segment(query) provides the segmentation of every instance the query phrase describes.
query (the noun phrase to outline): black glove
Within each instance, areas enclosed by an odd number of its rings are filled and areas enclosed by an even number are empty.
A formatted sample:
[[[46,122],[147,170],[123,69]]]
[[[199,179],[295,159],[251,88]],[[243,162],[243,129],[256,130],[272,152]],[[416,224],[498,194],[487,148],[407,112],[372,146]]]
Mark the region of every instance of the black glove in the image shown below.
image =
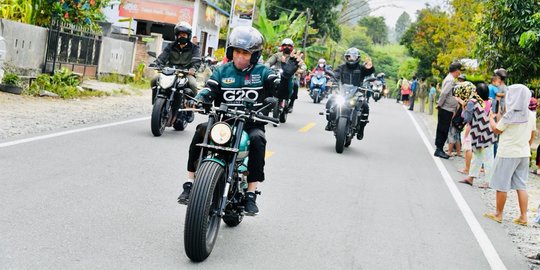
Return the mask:
[[[282,68],[283,72],[282,73],[282,77],[286,79],[290,79],[295,74],[298,69],[298,61],[296,58],[292,58],[291,56],[287,62],[283,63],[282,64]]]
[[[157,63],[153,62],[149,64],[149,66],[150,68],[154,68],[158,66]]]

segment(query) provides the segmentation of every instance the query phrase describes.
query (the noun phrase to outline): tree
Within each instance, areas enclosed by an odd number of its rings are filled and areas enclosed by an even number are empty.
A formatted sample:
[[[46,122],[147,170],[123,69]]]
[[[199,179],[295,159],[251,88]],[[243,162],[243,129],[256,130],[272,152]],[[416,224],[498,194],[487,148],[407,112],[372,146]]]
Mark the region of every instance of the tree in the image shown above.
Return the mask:
[[[369,15],[371,11],[370,7],[367,0],[344,0],[342,4],[340,15],[338,21],[339,24],[345,24],[355,25],[362,18]]]
[[[478,30],[480,34],[476,51],[476,55],[481,59],[481,64],[487,71],[491,71],[502,66],[508,70],[511,81],[524,83],[539,77],[540,69],[540,52],[538,31],[540,24],[540,6],[536,0],[486,0],[483,15]]]
[[[334,8],[339,4],[340,0],[315,0],[311,1],[299,0],[269,0],[266,10],[269,19],[276,20],[283,11],[290,12],[294,10],[300,11],[297,14],[292,14],[294,19],[300,12],[304,12],[308,8],[310,8],[311,12],[310,26],[316,29],[319,29],[318,35],[321,37],[328,36],[335,40],[340,40],[340,30],[337,23],[338,15],[337,11]]]
[[[365,27],[367,30],[367,34],[372,40],[374,44],[379,44],[383,45],[388,43],[388,30],[385,21],[384,17],[381,16],[377,17],[369,16],[361,19],[358,23],[361,26]]]
[[[441,67],[437,65],[433,65],[437,60],[438,55],[443,51],[446,50],[448,34],[450,29],[449,25],[450,17],[438,7],[427,7],[418,12],[417,21],[410,26],[400,40],[400,44],[405,46],[411,56],[418,59],[418,75],[428,77],[435,73],[435,75],[445,72],[447,68]],[[435,72],[431,71],[433,67]]]
[[[411,19],[408,13],[407,12],[403,12],[399,17],[397,21],[395,26],[396,40],[398,40],[399,41],[402,37],[411,24]]]

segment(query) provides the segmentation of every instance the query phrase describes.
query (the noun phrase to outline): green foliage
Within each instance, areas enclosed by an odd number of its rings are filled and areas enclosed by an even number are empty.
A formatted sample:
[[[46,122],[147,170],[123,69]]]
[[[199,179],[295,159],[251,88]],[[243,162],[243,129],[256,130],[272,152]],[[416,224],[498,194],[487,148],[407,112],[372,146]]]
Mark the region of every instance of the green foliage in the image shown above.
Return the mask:
[[[31,85],[29,89],[25,90],[25,94],[36,95],[40,93],[40,90],[45,90],[49,91],[58,95],[62,98],[67,99],[82,97],[97,96],[102,96],[106,93],[99,91],[83,91],[78,87],[80,82],[77,75],[73,74],[69,69],[63,68],[55,72],[55,74],[51,76],[47,74],[41,74],[37,77],[35,82]]]
[[[2,79],[2,83],[7,85],[11,85],[18,86],[20,82],[20,79],[18,75],[13,73],[6,73]]]
[[[109,0],[62,0],[58,1],[42,0],[4,0],[0,2],[0,18],[2,18],[40,26],[49,26],[52,16],[55,16],[63,21],[79,26],[86,26],[91,28],[95,31],[101,31],[101,27],[96,22],[105,20],[101,9],[108,6]]]
[[[319,30],[317,37],[321,38],[328,35],[335,40],[339,40],[340,37],[339,26],[337,22],[338,14],[334,7],[338,6],[341,0],[315,0],[311,1],[297,0],[269,0],[267,4],[260,8],[260,14],[265,12],[270,20],[275,20],[281,17],[281,15],[284,11],[292,16],[291,22],[306,11],[307,7],[311,9],[311,15],[310,26]],[[311,45],[312,43],[307,44]]]
[[[405,33],[407,29],[408,29],[412,22],[410,17],[408,13],[404,11],[399,17],[397,21],[396,22],[395,29],[396,35],[396,39],[399,41]]]
[[[372,40],[374,44],[379,44],[383,45],[388,43],[388,32],[384,17],[378,17],[368,16],[363,18],[359,20],[358,24],[366,28],[367,30],[367,34]]]
[[[482,67],[488,73],[496,68],[503,67],[509,71],[509,76],[511,81],[520,82],[524,83],[538,77],[540,72],[540,43],[538,38],[540,23],[540,6],[537,0],[486,0],[482,18],[478,26],[479,40],[477,45],[476,54],[481,60]]]
[[[417,70],[420,63],[420,60],[414,58],[410,58],[403,62],[398,71],[398,77],[401,78],[401,77],[409,79],[416,75],[417,75]]]

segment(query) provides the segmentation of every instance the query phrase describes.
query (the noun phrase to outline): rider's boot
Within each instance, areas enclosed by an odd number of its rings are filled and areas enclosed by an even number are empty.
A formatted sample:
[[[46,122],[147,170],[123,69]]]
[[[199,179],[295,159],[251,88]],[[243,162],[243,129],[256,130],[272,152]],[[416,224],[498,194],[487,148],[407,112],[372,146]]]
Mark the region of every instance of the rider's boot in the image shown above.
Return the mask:
[[[259,210],[257,206],[256,201],[257,196],[256,193],[252,192],[246,192],[246,202],[244,210],[246,215],[248,215],[253,216],[258,214],[259,212]]]
[[[364,131],[365,127],[369,121],[367,120],[360,120],[360,122],[357,127],[357,135],[356,135],[358,140],[362,140],[364,136]]]
[[[332,123],[331,121],[327,121],[327,125],[325,126],[325,130],[327,131],[331,131],[332,129]]]
[[[178,203],[180,204],[187,205],[189,201],[189,198],[191,190],[193,186],[193,183],[191,182],[185,182],[183,185],[183,191],[179,197],[178,198]]]
[[[292,113],[293,111],[293,110],[295,99],[291,99],[293,100],[290,100],[288,108],[288,113]]]
[[[194,112],[192,111],[188,111],[184,112],[186,113],[186,122],[189,123],[193,122],[194,120]]]

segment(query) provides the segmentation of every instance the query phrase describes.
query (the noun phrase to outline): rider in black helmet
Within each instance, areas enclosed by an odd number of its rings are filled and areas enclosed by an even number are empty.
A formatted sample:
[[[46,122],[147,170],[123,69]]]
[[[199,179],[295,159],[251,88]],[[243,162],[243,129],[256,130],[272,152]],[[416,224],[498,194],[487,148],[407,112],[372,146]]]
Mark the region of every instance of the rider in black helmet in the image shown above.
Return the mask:
[[[196,95],[198,90],[195,75],[196,70],[198,70],[201,63],[201,55],[199,46],[194,44],[190,41],[192,34],[192,29],[190,24],[186,22],[180,22],[174,27],[174,32],[176,40],[168,45],[158,57],[155,64],[162,66],[174,66],[183,69],[189,69],[189,74],[187,77],[189,80],[189,87],[192,91],[192,96]],[[157,76],[151,80],[152,92],[152,103],[154,102],[157,89]]]
[[[360,51],[356,48],[353,47],[346,50],[344,57],[346,62],[338,67],[334,72],[336,78],[340,83],[353,85],[358,87],[362,86],[365,77],[374,73],[375,71],[370,58],[366,58],[366,61],[362,64],[360,64]],[[369,107],[367,103],[364,103],[362,109],[361,121],[358,124],[357,140],[361,140],[364,135],[364,129],[368,122],[369,112]],[[334,124],[333,120],[329,114],[327,114],[328,123],[325,129],[331,131]],[[326,103],[326,108],[329,113],[334,103],[332,98]]]
[[[213,102],[217,104],[225,103],[229,106],[242,106],[242,97],[247,97],[256,101],[255,110],[263,105],[264,100],[277,94],[280,98],[288,95],[288,82],[298,68],[298,62],[295,55],[282,66],[283,71],[281,78],[270,68],[258,63],[261,56],[264,41],[259,31],[252,27],[239,26],[234,28],[229,37],[226,55],[230,61],[215,69],[205,86],[195,98],[202,102]],[[255,215],[259,212],[256,202],[256,195],[257,183],[264,181],[264,160],[266,143],[265,130],[265,124],[258,122],[247,122],[245,127],[250,139],[248,169],[249,173],[247,178],[248,184],[247,200],[244,210],[247,215]],[[206,128],[206,123],[198,125],[190,146],[189,152],[187,181],[183,185],[183,191],[177,200],[181,204],[187,204],[195,177],[196,163],[201,151],[197,144],[203,141]]]

